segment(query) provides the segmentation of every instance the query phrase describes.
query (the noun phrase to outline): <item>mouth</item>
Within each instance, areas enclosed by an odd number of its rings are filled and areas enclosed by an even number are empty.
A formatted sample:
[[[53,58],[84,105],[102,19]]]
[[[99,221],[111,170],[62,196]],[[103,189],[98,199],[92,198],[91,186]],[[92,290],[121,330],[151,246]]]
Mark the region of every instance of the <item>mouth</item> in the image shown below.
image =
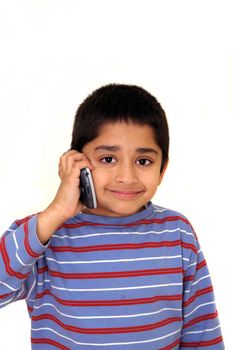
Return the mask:
[[[113,189],[109,190],[114,196],[122,199],[131,199],[136,197],[144,192],[143,190],[128,190],[116,189]]]

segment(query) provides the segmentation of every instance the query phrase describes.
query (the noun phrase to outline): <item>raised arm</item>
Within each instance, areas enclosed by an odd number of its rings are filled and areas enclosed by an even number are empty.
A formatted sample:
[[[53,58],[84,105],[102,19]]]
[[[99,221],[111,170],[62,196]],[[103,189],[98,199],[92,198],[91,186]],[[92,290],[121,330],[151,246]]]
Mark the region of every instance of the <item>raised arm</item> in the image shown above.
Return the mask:
[[[88,167],[92,170],[92,166],[84,154],[78,152],[73,150],[65,153],[60,159],[59,168],[59,174],[61,179],[61,183],[54,199],[50,205],[43,211],[39,214],[14,222],[8,230],[3,235],[0,240],[0,308],[16,300],[30,297],[34,293],[37,271],[37,261],[47,247],[51,237],[58,227],[69,218],[76,214],[83,207],[79,200],[80,193],[79,188],[79,182],[80,170],[84,167]]]
[[[80,193],[79,186],[80,170],[85,167],[87,167],[91,170],[94,170],[92,165],[83,153],[80,153],[72,149],[71,151],[64,153],[60,159],[59,168],[59,175],[61,179],[61,183],[59,187],[58,191],[54,199],[50,205],[42,212],[38,216],[38,221],[37,226],[38,236],[40,240],[43,244],[47,242],[58,227],[64,222],[68,219],[73,216],[81,210],[82,206],[81,202],[79,201]]]

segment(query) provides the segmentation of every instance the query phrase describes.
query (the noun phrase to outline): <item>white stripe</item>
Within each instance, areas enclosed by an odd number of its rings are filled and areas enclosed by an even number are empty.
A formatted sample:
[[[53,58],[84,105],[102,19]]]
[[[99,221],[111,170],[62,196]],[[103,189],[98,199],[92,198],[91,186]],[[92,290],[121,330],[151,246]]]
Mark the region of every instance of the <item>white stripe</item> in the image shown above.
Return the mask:
[[[59,264],[81,264],[106,263],[125,262],[143,261],[150,260],[170,259],[182,258],[181,257],[181,255],[176,255],[174,256],[169,256],[151,257],[142,258],[128,259],[124,259],[106,260],[102,260],[84,261],[61,261],[51,258],[46,258],[46,260],[53,261]]]
[[[18,246],[17,240],[15,234],[15,230],[13,233],[13,237],[16,249],[16,257],[18,261],[19,261],[22,266],[32,266],[33,264],[34,263],[28,264],[23,263],[19,256],[17,250],[18,252],[19,247]]]
[[[15,244],[17,251],[18,249],[18,245],[15,234],[15,231],[13,231],[13,237]]]
[[[194,232],[189,232],[185,230],[181,229],[180,228],[180,232],[182,232],[186,234],[187,235],[192,235],[190,236],[195,237],[193,233]]]
[[[189,313],[183,316],[186,317],[187,317],[194,313],[195,311],[204,306],[208,305],[215,304],[215,301],[207,303],[204,303],[199,305]]]
[[[13,302],[14,298],[13,296],[12,298],[7,300],[7,301],[0,303],[0,307],[2,305],[5,305],[11,303],[12,300]]]
[[[216,326],[215,328],[207,329],[199,331],[193,331],[185,332],[182,336],[182,337],[187,334],[197,334],[206,332],[210,332],[215,330],[221,327],[220,326],[220,325]]]
[[[197,284],[204,279],[209,278],[210,277],[209,273],[208,275],[203,276],[199,279],[196,281],[192,283],[192,286]],[[190,290],[185,290],[185,293],[190,293],[191,290],[189,289]]]
[[[190,264],[190,265],[187,266],[187,269],[191,267],[191,266],[195,266],[197,264],[196,260],[195,262]]]
[[[203,276],[199,279],[196,281],[192,283],[192,285],[196,285],[197,284],[202,280],[210,277],[209,273],[208,275]]]
[[[187,261],[189,261],[189,258],[184,258],[183,256],[182,260]]]
[[[10,301],[16,300],[18,300],[18,299],[22,294],[24,290],[24,285],[21,286],[21,291],[17,297],[14,295]],[[15,289],[8,285],[4,282],[0,281],[0,285],[1,284],[7,287],[13,291],[14,292],[19,291],[19,289]],[[0,304],[0,305],[4,305],[4,303],[8,303],[9,301],[8,299],[6,302]]]
[[[15,301],[19,300],[21,296],[24,292],[25,288],[24,289],[24,285],[22,285],[21,290],[21,291],[18,295],[18,296],[14,298],[14,302]]]
[[[35,303],[35,299],[28,299],[28,302],[30,302],[34,304]]]
[[[37,282],[37,285],[44,285],[44,282],[49,282],[50,284],[51,281],[46,279],[41,282]]]
[[[179,329],[174,332],[168,334],[164,336],[156,338],[146,340],[129,342],[110,343],[84,343],[78,342],[70,338],[63,335],[62,335],[53,329],[47,327],[43,327],[41,328],[31,328],[32,331],[41,331],[45,330],[46,331],[50,331],[53,333],[54,333],[60,337],[68,340],[78,345],[95,346],[112,346],[125,345],[140,344],[154,342],[160,340],[165,339],[175,334],[180,333],[180,329]]]
[[[18,253],[16,251],[16,256],[18,260],[22,266],[27,266],[25,267],[29,266],[30,266],[30,267],[34,265],[34,263],[27,264],[23,263],[19,256],[18,257]]]
[[[168,233],[172,233],[177,231],[181,232],[180,228],[176,228],[178,229],[168,230],[157,231],[151,230],[153,231],[139,232],[135,231],[131,232],[103,232],[94,234],[82,235],[73,236],[67,235],[58,235],[54,234],[51,238],[55,237],[61,239],[65,238],[74,239],[80,239],[90,237],[104,236],[117,235],[117,236],[122,235],[143,235],[154,234],[159,235],[167,232]],[[185,232],[188,234],[192,234],[187,232],[183,230],[183,232]]]
[[[170,283],[170,284],[152,285],[142,286],[128,287],[110,288],[105,288],[89,289],[85,289],[67,288],[59,287],[52,285],[51,284],[51,288],[60,290],[71,291],[86,292],[107,291],[127,290],[148,289],[152,288],[169,287],[176,286],[180,286],[183,284],[181,283]]]
[[[12,287],[8,284],[2,281],[0,281],[0,285],[1,284],[5,286],[11,290],[12,291],[16,291],[19,290]],[[4,292],[4,294],[5,294],[5,293]]]
[[[153,211],[155,212],[162,213],[168,211],[170,211],[166,208],[164,208],[154,205],[153,206]]]
[[[153,312],[147,313],[138,314],[124,315],[119,315],[99,316],[76,316],[68,314],[63,313],[54,305],[50,303],[44,303],[38,306],[34,306],[34,309],[39,309],[45,306],[50,306],[55,309],[58,313],[66,317],[76,319],[110,319],[129,318],[140,317],[149,316],[153,315],[158,314],[165,311],[176,311],[181,312],[182,310],[183,309],[175,308],[164,308]]]

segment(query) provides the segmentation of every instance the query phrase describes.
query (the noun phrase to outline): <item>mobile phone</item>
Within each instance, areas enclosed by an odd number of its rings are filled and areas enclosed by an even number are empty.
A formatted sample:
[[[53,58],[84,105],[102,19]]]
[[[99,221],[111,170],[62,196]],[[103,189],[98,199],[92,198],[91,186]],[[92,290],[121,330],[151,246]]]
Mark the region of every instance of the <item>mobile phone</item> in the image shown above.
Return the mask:
[[[80,201],[87,207],[92,209],[97,207],[97,203],[94,185],[93,179],[90,171],[89,168],[82,168],[80,174]]]

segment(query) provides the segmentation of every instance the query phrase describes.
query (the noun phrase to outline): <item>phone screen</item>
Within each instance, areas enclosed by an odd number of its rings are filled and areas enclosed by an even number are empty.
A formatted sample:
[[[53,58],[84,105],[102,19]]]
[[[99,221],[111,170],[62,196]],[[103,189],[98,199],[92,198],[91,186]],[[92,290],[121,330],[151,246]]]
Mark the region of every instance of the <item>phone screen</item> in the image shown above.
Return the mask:
[[[87,207],[92,209],[97,207],[97,203],[94,185],[93,179],[90,170],[87,168],[82,168],[80,174],[80,201]]]

